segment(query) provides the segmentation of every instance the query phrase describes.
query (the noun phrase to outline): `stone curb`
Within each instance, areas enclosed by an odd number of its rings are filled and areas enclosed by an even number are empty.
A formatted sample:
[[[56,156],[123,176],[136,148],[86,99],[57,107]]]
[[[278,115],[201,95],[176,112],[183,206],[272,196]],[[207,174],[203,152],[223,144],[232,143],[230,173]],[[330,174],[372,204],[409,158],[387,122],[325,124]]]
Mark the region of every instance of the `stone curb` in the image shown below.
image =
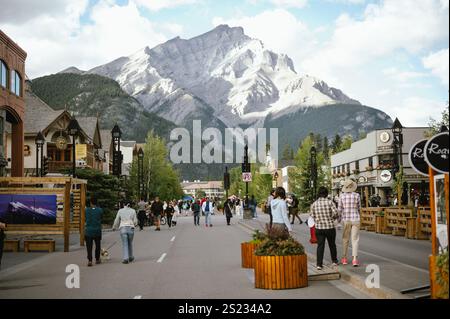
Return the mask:
[[[404,295],[389,288],[384,286],[380,286],[380,288],[376,289],[371,288],[367,288],[364,278],[358,275],[352,273],[346,270],[340,269],[343,267],[340,267],[339,271],[341,275],[341,279],[354,288],[373,298],[378,299],[412,299],[411,297]],[[251,231],[255,231],[257,229],[239,220],[238,224]],[[316,259],[314,255],[307,253],[308,259],[312,260]]]

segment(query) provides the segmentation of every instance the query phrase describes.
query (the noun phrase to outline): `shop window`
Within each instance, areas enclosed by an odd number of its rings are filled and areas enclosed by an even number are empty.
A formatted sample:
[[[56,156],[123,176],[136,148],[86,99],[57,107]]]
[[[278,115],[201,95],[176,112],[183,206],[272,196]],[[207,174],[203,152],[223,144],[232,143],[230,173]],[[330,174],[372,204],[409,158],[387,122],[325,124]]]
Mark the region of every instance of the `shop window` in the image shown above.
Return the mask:
[[[13,70],[11,73],[11,83],[10,90],[15,94],[18,96],[21,96],[21,77],[19,73],[17,71]]]
[[[8,70],[5,63],[1,60],[0,61],[0,84],[2,87],[7,88],[7,74]]]
[[[368,160],[368,166],[373,167],[373,157],[369,157]]]
[[[359,161],[355,161],[355,170],[359,170],[360,169],[360,165],[358,164],[360,164]]]

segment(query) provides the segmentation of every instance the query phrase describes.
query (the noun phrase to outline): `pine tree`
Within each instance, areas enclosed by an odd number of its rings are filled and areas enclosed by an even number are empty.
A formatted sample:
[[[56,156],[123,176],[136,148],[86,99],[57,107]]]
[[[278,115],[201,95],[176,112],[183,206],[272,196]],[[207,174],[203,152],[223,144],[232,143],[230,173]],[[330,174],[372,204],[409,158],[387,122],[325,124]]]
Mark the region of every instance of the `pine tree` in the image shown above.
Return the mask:
[[[282,152],[282,160],[289,160],[291,156],[291,148],[289,144],[285,144],[285,145]]]
[[[323,139],[323,147],[322,151],[324,158],[327,163],[329,163],[330,157],[330,151],[328,138],[325,136]]]
[[[342,143],[342,139],[341,139],[340,135],[336,134],[331,144],[332,152],[334,154],[340,152],[341,147]]]

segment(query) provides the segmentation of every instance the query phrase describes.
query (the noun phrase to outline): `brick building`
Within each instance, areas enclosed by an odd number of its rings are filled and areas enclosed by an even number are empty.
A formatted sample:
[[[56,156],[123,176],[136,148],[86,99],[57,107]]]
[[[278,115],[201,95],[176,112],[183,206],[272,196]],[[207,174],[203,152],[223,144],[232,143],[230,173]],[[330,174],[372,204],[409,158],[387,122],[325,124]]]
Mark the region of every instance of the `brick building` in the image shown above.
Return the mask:
[[[23,176],[24,170],[24,109],[25,105],[24,94],[25,68],[26,52],[21,48],[0,29],[0,174],[3,174],[6,158],[6,150],[5,127],[10,125],[12,134],[11,157],[11,176]]]

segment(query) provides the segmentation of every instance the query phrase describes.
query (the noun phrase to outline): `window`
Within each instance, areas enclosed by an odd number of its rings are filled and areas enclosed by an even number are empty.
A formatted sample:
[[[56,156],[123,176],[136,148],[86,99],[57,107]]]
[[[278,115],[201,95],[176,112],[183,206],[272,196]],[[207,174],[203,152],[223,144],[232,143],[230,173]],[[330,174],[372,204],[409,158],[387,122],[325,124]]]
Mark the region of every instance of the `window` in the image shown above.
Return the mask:
[[[350,163],[348,163],[347,165],[346,163],[346,168],[347,166],[346,171],[348,173],[350,173],[351,169],[350,171]]]
[[[6,65],[1,59],[0,62],[0,85],[5,88],[7,87],[7,70]]]
[[[358,164],[360,164],[359,161],[355,161],[355,170],[359,170],[360,169],[360,165]]]
[[[373,167],[373,157],[369,157],[368,159],[368,163],[369,167]]]
[[[21,96],[21,78],[18,72],[14,70],[11,73],[11,83],[10,90],[15,94],[18,96]]]

